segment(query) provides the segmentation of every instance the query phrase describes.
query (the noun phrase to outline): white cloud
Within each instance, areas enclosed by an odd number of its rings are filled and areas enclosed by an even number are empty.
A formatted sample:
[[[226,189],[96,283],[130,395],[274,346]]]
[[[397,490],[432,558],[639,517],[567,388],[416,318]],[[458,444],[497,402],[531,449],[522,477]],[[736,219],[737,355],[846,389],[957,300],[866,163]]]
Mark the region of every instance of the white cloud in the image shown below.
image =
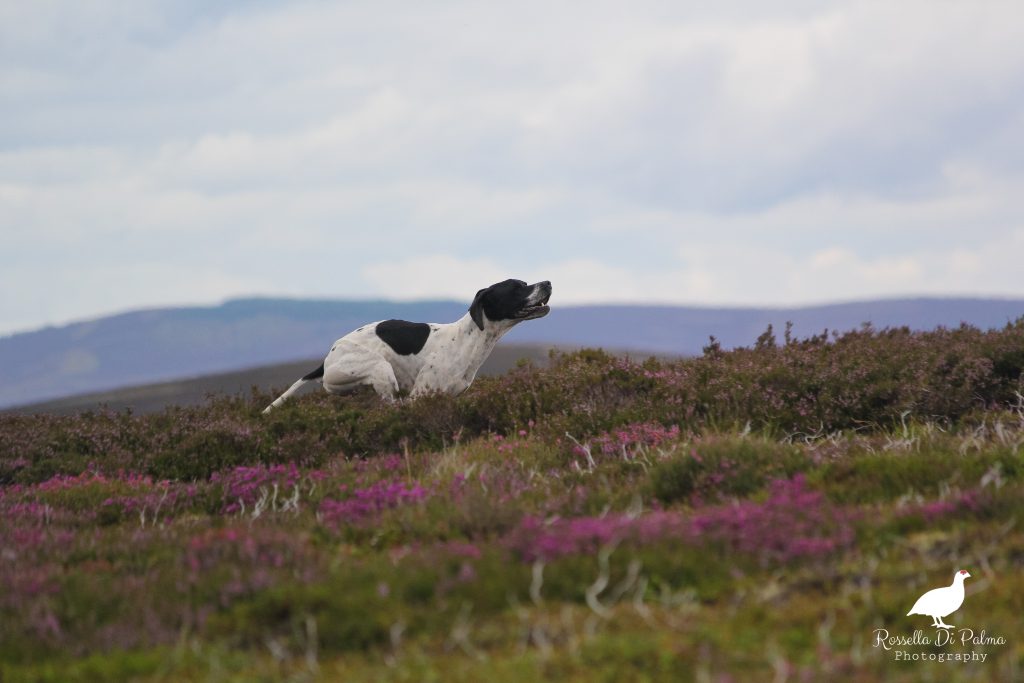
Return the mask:
[[[1014,5],[927,3],[639,3],[519,3],[513,9],[466,2],[391,7],[370,2],[217,5],[199,2],[106,2],[79,9],[42,1],[0,6],[0,272],[30,294],[0,299],[0,331],[136,305],[219,299],[247,292],[345,296],[464,296],[504,276],[553,280],[563,301],[675,301],[691,303],[791,303],[913,293],[1024,294],[1012,257],[1024,228],[1024,162],[1021,11]],[[163,275],[149,279],[130,269],[143,262]],[[128,281],[132,291],[117,293],[114,283]]]
[[[45,287],[37,287],[38,277],[34,266],[16,266],[0,269],[0,290],[14,294],[3,301],[5,327],[0,329],[0,334],[47,324],[60,324],[68,321],[151,307],[209,303],[225,297],[240,296],[256,291],[269,291],[272,278],[230,276],[219,268],[197,267],[187,264],[158,261],[159,255],[154,253],[152,261],[111,264],[96,268],[86,262],[78,266],[65,266],[47,271]]]
[[[511,276],[503,274],[503,269],[499,264],[489,259],[461,259],[445,254],[429,254],[396,260],[383,261],[369,264],[362,268],[363,277],[369,282],[376,295],[394,297],[398,291],[401,298],[414,299],[445,298],[464,299],[473,295],[478,289]]]

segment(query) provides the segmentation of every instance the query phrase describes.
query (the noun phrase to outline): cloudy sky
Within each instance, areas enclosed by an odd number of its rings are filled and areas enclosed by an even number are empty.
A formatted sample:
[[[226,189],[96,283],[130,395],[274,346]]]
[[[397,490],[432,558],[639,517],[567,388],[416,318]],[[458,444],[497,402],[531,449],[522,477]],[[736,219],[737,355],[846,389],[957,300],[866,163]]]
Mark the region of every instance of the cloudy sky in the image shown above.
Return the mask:
[[[1024,4],[1004,2],[563,2],[284,2],[0,0],[0,334],[151,305],[218,302],[239,295],[468,299],[479,287],[505,277],[553,280],[556,303],[608,301],[786,305],[914,294],[1024,295]]]

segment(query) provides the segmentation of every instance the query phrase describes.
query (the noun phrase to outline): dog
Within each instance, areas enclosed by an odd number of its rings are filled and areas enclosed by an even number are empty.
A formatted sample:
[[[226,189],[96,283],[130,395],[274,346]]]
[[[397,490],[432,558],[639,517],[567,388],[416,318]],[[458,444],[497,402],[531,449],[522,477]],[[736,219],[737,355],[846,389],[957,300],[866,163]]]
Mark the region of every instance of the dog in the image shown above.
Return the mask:
[[[548,304],[552,291],[549,280],[530,285],[520,280],[509,279],[478,291],[465,316],[449,324],[417,323],[400,320],[385,320],[363,326],[336,341],[321,366],[298,380],[262,412],[266,413],[278,407],[307,382],[320,381],[327,393],[345,394],[369,384],[385,401],[394,401],[401,392],[407,392],[411,399],[432,392],[459,394],[471,385],[479,369],[501,337],[520,322],[545,317],[550,311]]]

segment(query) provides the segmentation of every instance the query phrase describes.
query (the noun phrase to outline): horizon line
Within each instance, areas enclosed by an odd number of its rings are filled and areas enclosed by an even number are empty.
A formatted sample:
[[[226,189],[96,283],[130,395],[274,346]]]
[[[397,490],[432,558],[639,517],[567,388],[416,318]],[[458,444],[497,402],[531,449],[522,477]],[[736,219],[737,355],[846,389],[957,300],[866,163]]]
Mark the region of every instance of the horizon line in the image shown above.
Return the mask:
[[[903,294],[858,298],[825,300],[794,304],[693,303],[660,301],[579,301],[558,305],[558,308],[596,308],[600,307],[659,308],[741,311],[761,310],[768,311],[791,311],[882,302],[889,303],[904,301],[934,301],[938,300],[965,301],[1024,302],[1024,295],[982,294],[957,294]],[[460,304],[465,302],[455,298],[431,297],[415,298],[367,297],[354,298],[342,297],[251,294],[224,298],[212,303],[186,303],[144,306],[123,309],[55,322],[49,322],[33,327],[0,332],[0,340],[20,335],[98,322],[105,319],[138,314],[190,309],[217,309],[236,302],[261,301],[311,302],[320,303],[372,303],[417,304]]]

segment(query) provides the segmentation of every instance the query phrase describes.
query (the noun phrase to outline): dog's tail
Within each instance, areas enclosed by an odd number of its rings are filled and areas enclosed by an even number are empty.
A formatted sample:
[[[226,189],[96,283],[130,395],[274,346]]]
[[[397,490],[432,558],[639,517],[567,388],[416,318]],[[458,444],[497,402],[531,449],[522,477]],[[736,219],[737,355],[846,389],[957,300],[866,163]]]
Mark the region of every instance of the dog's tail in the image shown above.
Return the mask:
[[[264,409],[263,414],[269,413],[273,409],[281,405],[302,386],[309,382],[322,378],[324,374],[324,364],[321,364],[317,369],[304,376],[291,385],[285,392]]]

